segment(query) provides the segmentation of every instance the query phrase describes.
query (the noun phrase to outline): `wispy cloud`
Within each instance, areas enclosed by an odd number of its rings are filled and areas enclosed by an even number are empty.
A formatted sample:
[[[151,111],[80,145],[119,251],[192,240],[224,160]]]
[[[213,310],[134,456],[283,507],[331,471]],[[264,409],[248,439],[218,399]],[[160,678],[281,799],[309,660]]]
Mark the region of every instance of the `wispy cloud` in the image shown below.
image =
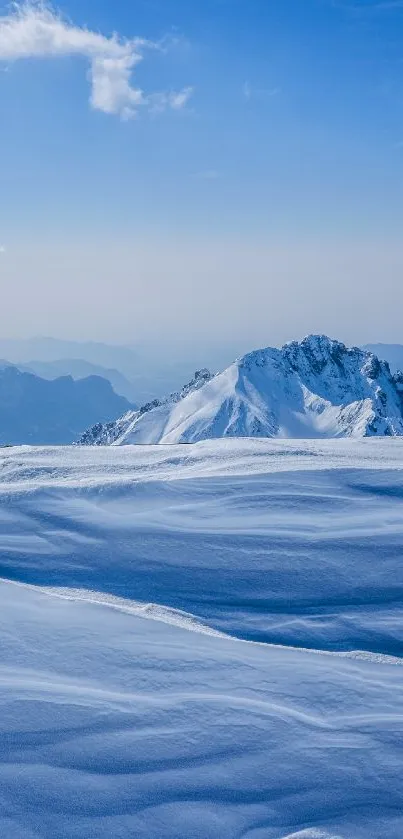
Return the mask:
[[[270,98],[275,96],[280,93],[280,88],[276,87],[270,88],[258,88],[253,86],[247,81],[245,81],[242,86],[241,92],[243,97],[246,101],[250,101],[253,99],[258,99],[262,100]]]
[[[6,249],[4,245],[0,245],[0,254],[4,254],[6,251]]]
[[[88,77],[91,84],[90,102],[93,108],[108,114],[116,114],[125,119],[135,116],[139,108],[143,106],[153,109],[156,95],[160,100],[160,111],[169,108],[179,110],[185,107],[193,91],[188,86],[183,91],[155,94],[145,94],[143,90],[133,84],[132,77],[136,66],[142,61],[146,50],[159,49],[160,45],[141,38],[128,39],[115,34],[108,37],[84,27],[75,26],[45,3],[33,2],[13,3],[10,13],[0,16],[0,61],[8,62],[20,59],[82,56],[88,59],[90,67]]]
[[[174,93],[170,93],[168,97],[168,102],[171,108],[175,110],[180,110],[186,106],[192,96],[194,91],[192,87],[188,86],[181,91]]]
[[[150,109],[153,114],[157,114],[162,112],[169,108],[175,111],[179,111],[184,109],[193,95],[194,89],[189,86],[178,92],[164,92],[155,94],[151,94],[148,98],[148,104]]]

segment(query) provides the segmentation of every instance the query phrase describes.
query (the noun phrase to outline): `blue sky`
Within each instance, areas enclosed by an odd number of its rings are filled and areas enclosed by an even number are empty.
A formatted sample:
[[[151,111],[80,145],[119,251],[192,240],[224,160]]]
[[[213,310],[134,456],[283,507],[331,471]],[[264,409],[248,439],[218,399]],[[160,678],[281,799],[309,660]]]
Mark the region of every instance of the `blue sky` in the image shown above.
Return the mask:
[[[399,339],[396,298],[402,303],[400,287],[403,154],[403,3],[330,0],[64,0],[56,6],[67,27],[127,39],[142,37],[155,45],[139,50],[143,60],[134,66],[130,83],[143,91],[144,104],[133,115],[90,105],[89,54],[20,55],[4,54],[0,33],[1,182],[0,241],[5,248],[0,267],[15,322],[8,317],[0,326],[10,334],[44,331],[82,337],[88,323],[89,336],[128,340],[132,329],[147,337],[157,299],[162,309],[154,316],[163,334],[176,330],[184,315],[198,333],[218,339],[224,317],[242,331],[248,283],[271,313],[257,316],[255,330],[250,302],[244,340],[271,343],[314,329],[353,339],[354,323],[340,305],[334,321],[329,317],[339,283],[340,293],[357,285],[357,300],[362,300],[370,279],[373,289],[385,284],[395,301],[378,322],[379,309],[368,312],[368,330],[356,340]],[[108,278],[127,305],[127,312],[100,310],[89,319],[95,289],[108,289]],[[200,283],[218,298],[213,325],[207,304],[199,313],[177,301],[185,293],[200,295]],[[83,314],[74,313],[65,287],[70,282],[83,299]],[[308,296],[322,296],[318,311],[299,311],[305,289]],[[37,313],[38,329],[30,328],[29,314],[18,305],[24,296]],[[2,19],[14,24],[8,4],[1,3]],[[182,106],[173,98],[185,91]],[[278,288],[288,284],[289,296]]]

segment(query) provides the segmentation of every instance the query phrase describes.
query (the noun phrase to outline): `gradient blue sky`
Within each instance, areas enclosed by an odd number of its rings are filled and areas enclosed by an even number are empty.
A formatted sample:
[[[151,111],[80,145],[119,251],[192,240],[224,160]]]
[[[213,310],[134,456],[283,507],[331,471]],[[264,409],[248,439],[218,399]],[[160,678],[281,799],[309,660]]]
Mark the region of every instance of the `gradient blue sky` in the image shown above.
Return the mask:
[[[125,120],[89,106],[88,59],[78,56],[5,59],[0,63],[1,157],[0,261],[3,302],[0,326],[2,335],[46,334],[114,340],[167,340],[172,336],[218,343],[235,338],[252,345],[276,343],[313,331],[328,332],[347,341],[401,340],[403,246],[400,241],[403,218],[403,2],[298,0],[63,0],[56,7],[74,26],[124,38],[139,36],[164,44],[164,49],[147,50],[133,73],[134,83],[148,93],[194,89],[184,108],[140,109],[136,118]],[[0,3],[2,17],[9,15],[9,4]]]

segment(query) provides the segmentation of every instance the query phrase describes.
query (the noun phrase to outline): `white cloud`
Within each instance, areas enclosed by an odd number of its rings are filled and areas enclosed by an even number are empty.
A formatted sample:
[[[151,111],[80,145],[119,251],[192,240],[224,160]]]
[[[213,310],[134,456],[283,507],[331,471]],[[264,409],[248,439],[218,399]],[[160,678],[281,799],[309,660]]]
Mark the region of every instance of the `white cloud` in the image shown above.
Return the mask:
[[[5,246],[1,245],[0,246],[0,254],[4,254],[6,251],[6,250]]]
[[[139,107],[146,106],[153,108],[155,95],[159,98],[161,111],[167,108],[179,110],[185,107],[193,91],[189,86],[178,92],[147,95],[139,88],[132,85],[132,75],[136,65],[143,60],[143,54],[146,49],[157,49],[159,45],[140,38],[128,39],[115,34],[109,37],[82,27],[75,26],[43,2],[13,3],[11,12],[0,17],[0,60],[9,62],[17,59],[74,56],[84,56],[90,63],[89,78],[91,85],[91,104],[94,109],[128,118],[135,116]]]

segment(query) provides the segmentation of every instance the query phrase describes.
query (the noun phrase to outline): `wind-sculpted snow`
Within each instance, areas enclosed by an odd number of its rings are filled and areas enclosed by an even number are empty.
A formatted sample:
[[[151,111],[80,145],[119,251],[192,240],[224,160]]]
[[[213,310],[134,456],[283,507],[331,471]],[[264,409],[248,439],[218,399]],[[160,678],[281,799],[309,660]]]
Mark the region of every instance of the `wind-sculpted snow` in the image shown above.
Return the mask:
[[[400,743],[403,726],[403,669],[392,665],[262,646],[194,633],[95,604],[69,601],[0,582],[2,652],[0,674],[0,778],[1,796],[0,833],[10,839],[55,839],[135,837],[139,839],[277,839],[288,838],[400,839],[403,827],[403,787]]]
[[[7,582],[14,585],[46,594],[64,600],[81,602],[99,605],[132,615],[183,628],[189,631],[219,637],[229,637],[203,624],[192,615],[188,613],[152,603],[146,603],[139,601],[134,601],[127,598],[121,598],[101,592],[93,591],[86,589],[80,589],[44,586],[31,586],[27,584],[6,580],[0,580],[0,582]],[[387,659],[399,665],[402,660],[389,658]],[[363,653],[350,655],[362,657]],[[368,654],[369,658],[374,659],[374,654]],[[385,661],[385,656],[379,658]]]
[[[225,440],[199,443],[195,446],[5,450],[0,459],[0,576],[40,585],[87,589],[189,612],[214,629],[251,640],[332,650],[363,650],[401,656],[403,639],[403,561],[403,440],[296,442],[248,440]]]
[[[0,833],[9,839],[288,839],[399,839],[403,834],[402,734],[403,730],[403,560],[403,439],[329,441],[218,440],[190,446],[6,449],[0,452]]]
[[[388,364],[379,360],[374,354],[346,346],[325,336],[309,336],[300,343],[294,342],[280,349],[270,348],[251,352],[214,377],[204,370],[197,373],[194,380],[179,393],[148,404],[138,411],[127,413],[117,421],[105,425],[99,424],[88,430],[79,441],[84,445],[166,444],[190,443],[227,437],[288,438],[315,438],[385,436],[403,436],[403,374],[392,375]]]
[[[44,586],[36,586],[0,578],[0,583],[5,583],[65,600],[100,605],[128,614],[186,629],[191,632],[233,640],[242,640],[220,632],[202,623],[194,616],[183,611],[162,606],[158,604],[136,601],[86,589],[80,589]],[[315,653],[319,655],[335,656],[403,666],[403,658],[362,651],[335,652],[287,646],[283,648]],[[243,643],[250,644],[257,644],[262,643],[244,640]],[[269,645],[279,649],[281,645]]]

